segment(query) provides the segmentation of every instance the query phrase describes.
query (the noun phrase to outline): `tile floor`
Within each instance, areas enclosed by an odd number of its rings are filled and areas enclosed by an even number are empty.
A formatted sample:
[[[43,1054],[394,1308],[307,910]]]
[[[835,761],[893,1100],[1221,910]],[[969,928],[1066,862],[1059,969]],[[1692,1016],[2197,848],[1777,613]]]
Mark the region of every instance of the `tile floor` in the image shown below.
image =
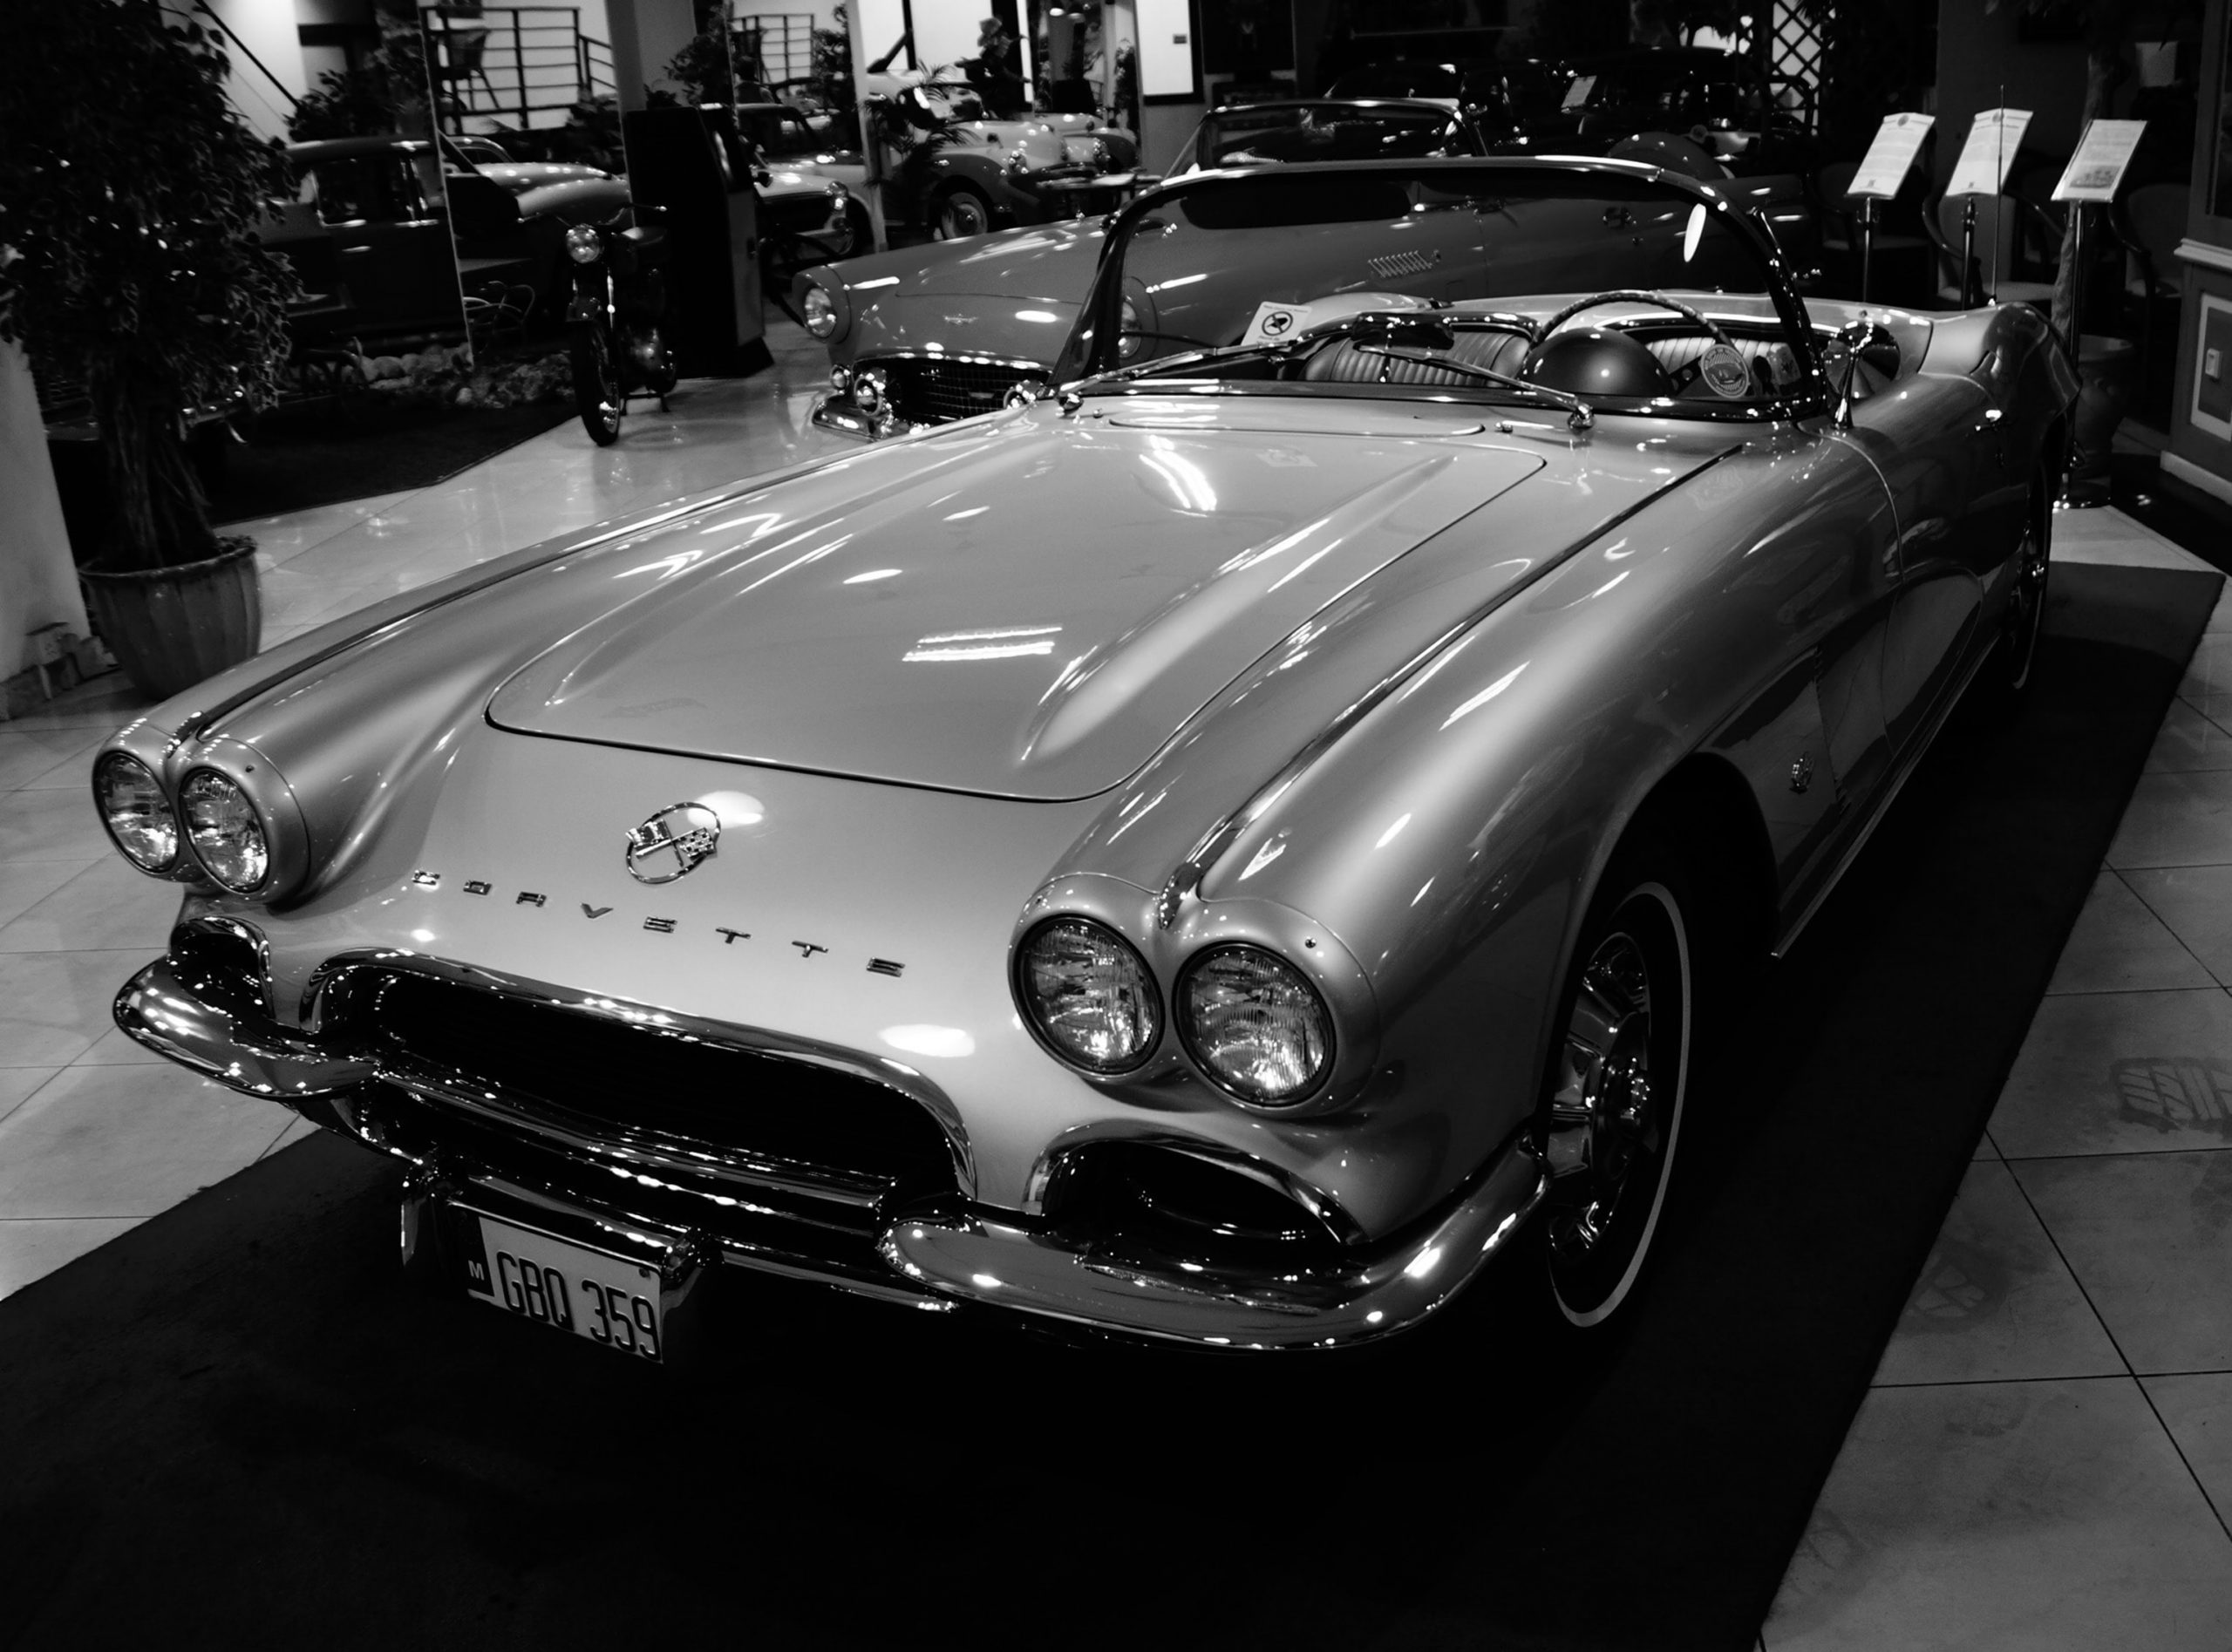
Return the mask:
[[[2231,1644],[2232,1400],[2232,598],[2211,624],[1965,1181],[1761,1634],[1772,1651],[1854,1647],[2222,1649]],[[175,901],[109,852],[84,790],[89,752],[141,703],[115,677],[90,683],[0,732],[0,1296],[287,1143],[304,1129],[276,1107],[193,1078],[121,1038],[107,1019],[114,989],[162,944]],[[805,423],[825,357],[800,331],[784,330],[774,370],[745,381],[685,385],[669,416],[633,412],[618,446],[598,451],[569,423],[436,486],[246,524],[262,547],[268,643],[494,554],[670,497],[812,456],[837,444]],[[2067,560],[2200,566],[2130,520],[2106,509],[2060,519],[2055,554]]]
[[[1761,1632],[1768,1652],[1938,1647],[2031,1652],[2108,1648],[2221,1652],[2232,1636],[2232,593],[2213,617],[1970,1166]],[[2056,559],[2197,568],[2195,561],[2112,509],[2058,517]]]

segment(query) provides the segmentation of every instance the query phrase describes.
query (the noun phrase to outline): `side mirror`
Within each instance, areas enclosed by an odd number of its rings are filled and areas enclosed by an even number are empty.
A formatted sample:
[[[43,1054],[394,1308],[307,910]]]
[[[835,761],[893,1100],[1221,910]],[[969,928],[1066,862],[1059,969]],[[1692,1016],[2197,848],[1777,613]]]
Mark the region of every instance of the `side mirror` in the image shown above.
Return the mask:
[[[1836,422],[1839,428],[1850,428],[1854,405],[1876,394],[1897,377],[1902,360],[1896,340],[1884,324],[1864,316],[1840,329],[1824,352],[1824,366],[1840,395]]]

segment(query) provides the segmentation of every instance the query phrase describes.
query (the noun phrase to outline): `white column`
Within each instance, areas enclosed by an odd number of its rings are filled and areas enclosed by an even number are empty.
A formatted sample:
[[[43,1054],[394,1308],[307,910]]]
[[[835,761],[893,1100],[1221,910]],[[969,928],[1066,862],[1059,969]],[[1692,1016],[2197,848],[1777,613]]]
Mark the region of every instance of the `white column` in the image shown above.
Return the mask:
[[[0,682],[29,665],[26,633],[58,622],[82,636],[88,629],[28,364],[20,345],[0,345],[0,499],[8,502],[0,512]]]

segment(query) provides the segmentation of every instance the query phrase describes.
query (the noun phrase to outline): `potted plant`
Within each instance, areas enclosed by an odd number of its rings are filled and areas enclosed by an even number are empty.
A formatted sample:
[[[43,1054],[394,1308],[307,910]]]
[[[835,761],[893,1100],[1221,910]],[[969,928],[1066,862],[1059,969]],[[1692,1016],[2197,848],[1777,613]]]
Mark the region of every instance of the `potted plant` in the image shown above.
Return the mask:
[[[0,337],[25,341],[53,370],[82,376],[99,426],[111,508],[101,544],[78,547],[94,624],[138,686],[165,697],[255,652],[262,628],[253,541],[217,536],[187,445],[193,415],[265,405],[275,396],[293,274],[255,239],[256,221],[295,187],[282,145],[254,135],[226,100],[227,59],[209,34],[147,0],[22,8],[0,63]]]

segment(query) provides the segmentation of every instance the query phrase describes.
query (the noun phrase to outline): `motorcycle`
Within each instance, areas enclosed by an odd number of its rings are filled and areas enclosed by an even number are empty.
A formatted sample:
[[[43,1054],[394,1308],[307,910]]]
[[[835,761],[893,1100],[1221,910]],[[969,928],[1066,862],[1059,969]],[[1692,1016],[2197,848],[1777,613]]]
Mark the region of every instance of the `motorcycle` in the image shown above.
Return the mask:
[[[573,381],[578,413],[588,435],[600,446],[616,442],[629,399],[636,396],[655,396],[663,412],[677,377],[658,324],[665,311],[664,282],[659,268],[666,235],[662,225],[628,222],[631,214],[624,212],[604,222],[574,226],[566,232],[565,248],[574,265],[574,294],[568,317]],[[632,216],[647,218],[659,209],[638,206]]]

